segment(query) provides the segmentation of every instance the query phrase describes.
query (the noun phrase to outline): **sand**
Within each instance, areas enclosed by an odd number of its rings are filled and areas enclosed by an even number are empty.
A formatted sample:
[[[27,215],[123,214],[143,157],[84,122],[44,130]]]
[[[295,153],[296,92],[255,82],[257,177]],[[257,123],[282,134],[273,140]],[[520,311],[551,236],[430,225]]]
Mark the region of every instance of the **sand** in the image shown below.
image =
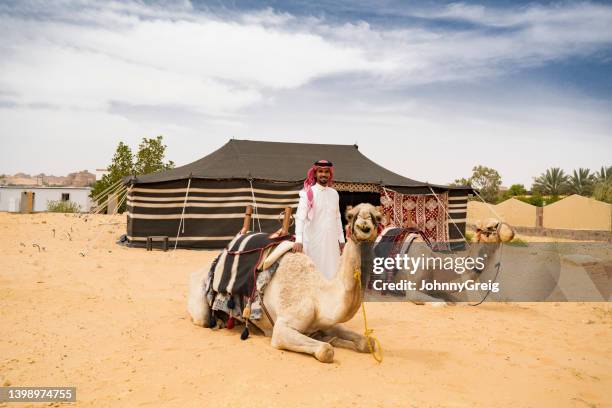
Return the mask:
[[[462,305],[441,308],[400,303],[367,303],[368,320],[384,347],[384,363],[378,364],[368,355],[337,348],[333,364],[322,364],[309,356],[273,349],[266,338],[258,335],[241,342],[238,330],[213,331],[193,326],[185,310],[187,283],[190,272],[206,266],[216,252],[179,250],[174,253],[120,247],[114,242],[125,229],[125,217],[96,216],[86,221],[73,215],[51,214],[24,215],[0,213],[0,384],[19,386],[77,386],[77,406],[116,407],[287,406],[508,407],[612,407],[612,308],[606,303],[487,304],[476,307]],[[348,324],[356,330],[363,330],[359,315]]]

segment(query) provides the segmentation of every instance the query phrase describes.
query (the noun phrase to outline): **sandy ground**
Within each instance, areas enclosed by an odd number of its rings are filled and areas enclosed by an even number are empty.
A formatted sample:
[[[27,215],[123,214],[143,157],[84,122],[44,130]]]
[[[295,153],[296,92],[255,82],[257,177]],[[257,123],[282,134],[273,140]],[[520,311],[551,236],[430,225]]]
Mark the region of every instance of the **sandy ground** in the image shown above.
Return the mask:
[[[612,307],[606,303],[484,304],[476,308],[462,305],[443,308],[395,303],[367,303],[368,321],[383,345],[386,359],[378,365],[371,356],[337,348],[334,364],[321,364],[310,356],[275,350],[269,344],[269,339],[257,335],[241,342],[238,331],[213,331],[192,325],[186,313],[185,301],[188,277],[191,271],[206,265],[216,253],[211,251],[149,252],[115,246],[115,240],[124,230],[123,217],[98,216],[86,222],[72,215],[54,214],[21,215],[1,213],[0,226],[0,384],[19,386],[77,386],[78,406],[180,407],[203,406],[286,406],[509,407],[612,407]],[[348,326],[361,331],[363,323],[356,317]]]

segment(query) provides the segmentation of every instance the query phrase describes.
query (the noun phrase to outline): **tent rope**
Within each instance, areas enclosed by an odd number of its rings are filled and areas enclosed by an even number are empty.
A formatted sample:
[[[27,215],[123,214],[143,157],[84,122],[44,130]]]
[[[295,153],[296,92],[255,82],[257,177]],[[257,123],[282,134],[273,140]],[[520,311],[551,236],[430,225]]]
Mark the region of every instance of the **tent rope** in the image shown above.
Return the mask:
[[[90,210],[90,213],[95,214],[102,212],[104,208],[108,205],[108,197],[115,195],[120,196],[126,188],[122,183],[120,183],[109,189],[104,193],[97,196],[98,197],[91,200],[95,203],[95,207],[93,211]],[[101,199],[105,199],[106,203],[100,204]]]
[[[179,236],[181,232],[181,228],[182,228],[182,232],[184,235],[184,218],[186,206],[192,178],[191,179],[191,175],[188,180],[188,181],[184,202],[182,209],[181,216],[177,233],[174,246],[173,253],[176,251],[178,243]]]
[[[497,269],[494,277],[492,282],[497,282],[498,277],[501,270],[501,265],[504,245],[503,242],[499,244],[500,246],[498,259],[495,265],[496,269]],[[478,192],[474,188],[473,192],[487,207],[499,220],[502,224],[505,220],[496,212],[490,204],[486,202]],[[487,292],[483,298],[479,302],[475,303],[470,303],[469,306],[478,306],[484,302],[491,293],[491,287],[487,291]],[[499,233],[500,223],[497,230]]]
[[[106,210],[108,209],[108,198],[112,196],[116,196],[119,200],[122,196],[127,190],[128,189],[124,186],[122,185],[116,189],[112,192],[107,195],[106,198],[106,203],[102,205],[98,205],[92,212],[90,208],[90,212],[85,215],[84,219],[86,222],[89,218],[89,216],[94,215],[101,214]]]
[[[487,207],[500,221],[504,221],[504,218],[499,215],[493,208],[490,204],[485,201],[479,193],[475,190],[472,191],[475,193],[475,194]]]
[[[122,184],[122,180],[120,179],[114,183],[107,187],[101,192],[92,198],[93,201],[98,201],[110,190],[112,190],[116,188],[121,184]]]
[[[255,213],[257,220],[259,231],[260,232],[262,232],[259,215],[258,212],[258,208],[255,196],[252,182],[252,178],[247,179],[249,180],[251,192],[253,204],[255,211]],[[252,219],[253,227],[253,231],[254,229],[255,221],[253,220]]]
[[[93,240],[88,242],[84,249],[79,253],[82,257],[86,256],[89,250],[91,244],[97,241],[100,236],[105,229],[101,227],[96,236]],[[112,216],[116,215],[120,208],[124,202],[127,196],[127,189],[121,194],[124,194],[119,201],[117,205],[113,211],[111,215]]]

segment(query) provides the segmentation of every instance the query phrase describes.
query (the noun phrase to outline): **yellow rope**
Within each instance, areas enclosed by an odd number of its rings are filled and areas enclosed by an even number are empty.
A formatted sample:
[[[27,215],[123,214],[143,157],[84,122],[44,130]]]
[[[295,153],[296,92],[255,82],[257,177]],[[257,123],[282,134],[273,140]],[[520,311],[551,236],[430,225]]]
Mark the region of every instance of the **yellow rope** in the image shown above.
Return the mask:
[[[381,363],[383,359],[383,352],[382,347],[377,337],[373,335],[373,330],[368,328],[366,312],[364,304],[362,300],[361,305],[363,314],[364,324],[364,336],[366,337],[369,350],[375,360],[379,363]],[[359,286],[359,292],[361,292],[361,272],[360,268],[355,268],[354,276]],[[376,350],[374,349],[373,342],[376,347]]]

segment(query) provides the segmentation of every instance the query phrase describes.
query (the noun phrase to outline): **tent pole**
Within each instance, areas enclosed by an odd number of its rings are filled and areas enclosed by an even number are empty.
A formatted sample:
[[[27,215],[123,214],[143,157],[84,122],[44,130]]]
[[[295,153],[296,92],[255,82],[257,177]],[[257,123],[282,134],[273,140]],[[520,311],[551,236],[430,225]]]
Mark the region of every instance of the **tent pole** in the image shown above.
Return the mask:
[[[247,205],[246,207],[245,214],[243,222],[243,226],[241,230],[240,231],[240,235],[242,235],[246,234],[249,230],[249,226],[251,222],[251,219],[253,211],[253,206],[251,205]]]
[[[283,222],[282,224],[281,235],[287,235],[289,230],[289,225],[292,211],[291,207],[285,207],[284,214]]]

